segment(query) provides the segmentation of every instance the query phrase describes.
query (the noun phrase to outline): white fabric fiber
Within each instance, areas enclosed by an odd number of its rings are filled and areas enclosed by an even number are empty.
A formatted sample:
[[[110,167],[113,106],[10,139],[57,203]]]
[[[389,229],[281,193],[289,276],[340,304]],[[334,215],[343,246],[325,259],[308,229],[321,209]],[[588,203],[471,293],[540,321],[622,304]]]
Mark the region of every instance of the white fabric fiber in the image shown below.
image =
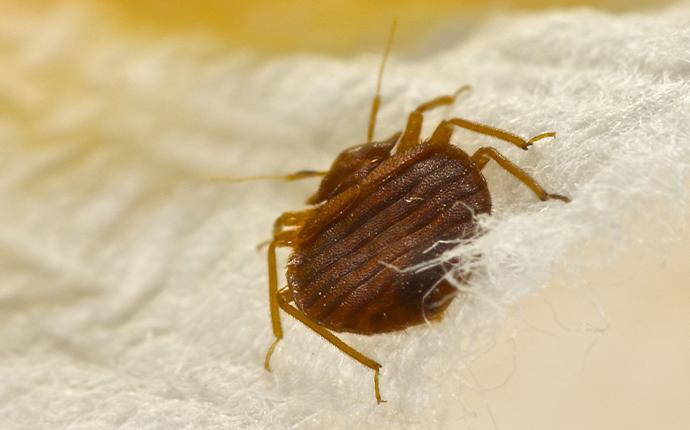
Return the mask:
[[[265,254],[254,247],[269,237],[272,220],[284,210],[299,210],[316,181],[225,184],[207,180],[214,175],[241,176],[326,168],[341,149],[363,141],[379,56],[369,55],[345,59],[300,55],[269,59],[229,52],[196,35],[159,39],[125,33],[107,19],[70,6],[47,14],[8,12],[0,16],[0,289],[0,429],[171,429],[454,428],[448,417],[460,408],[467,383],[461,376],[463,366],[491,345],[493,329],[507,308],[546,286],[555,270],[570,274],[569,283],[578,284],[580,270],[605,263],[635,239],[629,226],[642,223],[661,241],[673,239],[687,210],[690,155],[690,3],[682,3],[668,10],[621,15],[582,10],[496,17],[457,38],[456,24],[440,30],[416,57],[394,52],[386,70],[377,136],[383,138],[402,127],[408,112],[420,103],[469,83],[475,89],[451,108],[427,115],[425,134],[444,116],[460,116],[510,130],[526,138],[553,129],[558,137],[538,142],[528,151],[458,129],[452,141],[469,152],[491,144],[535,177],[548,191],[572,196],[572,203],[538,201],[528,189],[491,163],[485,172],[494,200],[495,216],[480,220],[487,233],[473,243],[459,246],[452,254],[469,257],[475,277],[441,323],[383,336],[342,336],[346,341],[382,363],[382,407],[374,402],[371,371],[352,361],[284,314],[285,338],[273,354],[273,374],[263,370],[263,356],[272,339],[268,310]]]

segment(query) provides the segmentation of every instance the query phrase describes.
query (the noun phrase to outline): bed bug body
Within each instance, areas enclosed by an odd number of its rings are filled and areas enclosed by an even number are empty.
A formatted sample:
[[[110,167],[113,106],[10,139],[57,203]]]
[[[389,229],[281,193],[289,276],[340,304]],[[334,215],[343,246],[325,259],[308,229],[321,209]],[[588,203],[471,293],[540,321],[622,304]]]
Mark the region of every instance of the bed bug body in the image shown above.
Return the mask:
[[[420,139],[424,112],[453,103],[464,87],[452,94],[438,97],[420,105],[409,115],[405,129],[384,141],[376,142],[372,140],[380,98],[380,82],[393,30],[380,69],[376,94],[373,100],[366,143],[349,148],[340,153],[329,170],[324,172],[305,171],[283,177],[290,180],[322,176],[319,188],[306,202],[312,206],[302,211],[284,213],[275,220],[273,237],[268,246],[269,299],[274,340],[267,352],[264,365],[268,371],[272,353],[283,336],[280,311],[288,313],[355,360],[374,371],[374,387],[377,401],[382,402],[379,387],[380,364],[339,339],[331,332],[349,332],[368,335],[395,331],[440,318],[458,292],[445,277],[448,268],[438,265],[419,270],[404,270],[439,257],[456,240],[470,239],[477,235],[476,215],[491,213],[491,200],[489,190],[481,171],[491,159],[533,191],[540,200],[556,199],[568,201],[566,196],[547,193],[535,180],[492,147],[482,147],[471,156],[450,143],[453,130],[459,127],[508,142],[525,150],[533,143],[555,133],[543,133],[526,140],[512,133],[461,118],[443,120],[427,140]],[[287,287],[278,289],[276,254],[277,247],[292,247],[287,266]]]
[[[287,271],[288,285],[297,307],[308,317],[327,329],[365,334],[391,332],[438,318],[457,292],[444,278],[444,267],[437,266],[421,271],[395,270],[408,268],[437,257],[452,245],[438,242],[470,238],[476,234],[475,214],[490,213],[491,203],[488,188],[482,176],[462,150],[449,145],[430,147],[427,143],[411,150],[414,161],[396,170],[395,175],[373,186],[367,186],[369,181],[374,181],[390,166],[399,166],[410,154],[388,154],[385,159],[375,159],[354,171],[338,163],[348,157],[338,158],[321,184],[339,183],[338,175],[345,173],[343,180],[350,181],[358,176],[358,171],[369,170],[372,163],[377,166],[348,187],[358,192],[345,208],[326,222],[321,221],[320,210],[315,211],[295,240]],[[396,138],[384,142],[368,144],[355,148],[389,146]]]

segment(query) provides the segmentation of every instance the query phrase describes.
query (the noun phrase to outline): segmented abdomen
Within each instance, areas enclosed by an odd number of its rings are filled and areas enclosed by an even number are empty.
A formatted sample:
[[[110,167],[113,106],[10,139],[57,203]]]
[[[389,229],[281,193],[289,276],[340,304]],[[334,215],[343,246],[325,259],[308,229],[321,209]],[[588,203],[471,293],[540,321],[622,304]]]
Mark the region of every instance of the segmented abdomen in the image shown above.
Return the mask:
[[[331,330],[370,334],[399,330],[440,316],[455,294],[455,289],[443,280],[444,268],[441,264],[421,271],[407,270],[437,257],[453,245],[437,241],[470,238],[477,232],[473,214],[490,212],[491,204],[486,183],[462,151],[454,148],[436,153],[418,161],[368,193],[363,193],[345,212],[317,234],[297,246],[288,263],[288,283],[296,304],[308,317]]]

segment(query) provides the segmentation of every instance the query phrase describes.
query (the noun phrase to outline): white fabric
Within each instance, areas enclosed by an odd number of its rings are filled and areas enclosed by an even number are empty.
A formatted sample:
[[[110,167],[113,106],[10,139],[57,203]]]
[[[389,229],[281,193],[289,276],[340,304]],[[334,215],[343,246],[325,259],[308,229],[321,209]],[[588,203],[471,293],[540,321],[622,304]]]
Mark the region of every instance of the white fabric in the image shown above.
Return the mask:
[[[442,323],[385,336],[342,338],[384,364],[381,384],[386,406],[374,404],[371,374],[284,314],[286,337],[273,356],[273,375],[263,370],[263,356],[272,339],[267,306],[265,256],[253,247],[268,237],[272,220],[284,210],[299,209],[316,182],[219,184],[206,180],[213,175],[248,175],[325,168],[342,148],[362,141],[379,57],[340,59],[301,55],[265,60],[246,54],[228,55],[221,47],[192,35],[162,41],[129,35],[99,20],[68,7],[47,15],[4,14],[0,18],[0,102],[10,113],[0,114],[0,428],[140,429],[191,428],[368,428],[443,427],[465,389],[459,370],[491,344],[491,333],[506,308],[542,288],[553,270],[570,270],[577,284],[580,269],[603,263],[636,238],[625,233],[632,223],[644,223],[662,239],[671,239],[686,211],[690,154],[690,3],[664,11],[619,15],[583,10],[495,18],[461,38],[428,49],[433,54],[391,59],[384,80],[384,99],[377,135],[382,138],[402,127],[407,112],[420,102],[470,83],[475,90],[451,109],[427,115],[427,133],[443,115],[459,115],[529,136],[553,129],[559,133],[555,140],[539,142],[527,152],[460,130],[453,141],[470,152],[482,145],[493,144],[551,191],[573,196],[573,203],[538,202],[527,189],[492,164],[485,170],[495,201],[495,216],[482,221],[489,232],[472,245],[459,247],[459,255],[482,255],[472,263],[476,275],[465,299],[454,304]]]

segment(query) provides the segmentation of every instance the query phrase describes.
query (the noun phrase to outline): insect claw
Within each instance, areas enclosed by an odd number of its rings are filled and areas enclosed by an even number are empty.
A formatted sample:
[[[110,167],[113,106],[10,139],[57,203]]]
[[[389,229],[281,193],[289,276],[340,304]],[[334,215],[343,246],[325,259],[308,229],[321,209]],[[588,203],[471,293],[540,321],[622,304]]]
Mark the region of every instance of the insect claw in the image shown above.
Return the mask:
[[[527,145],[522,149],[527,149],[527,147],[540,140],[550,137],[555,138],[556,134],[555,132],[546,132],[535,136],[531,138],[527,141]]]
[[[465,84],[467,85],[463,85],[456,90],[452,95],[453,99],[456,99],[459,95],[463,93],[472,91],[472,87],[473,86]]]
[[[379,384],[379,376],[381,365],[377,363],[376,362],[377,368],[375,369],[374,378],[374,383],[375,395],[377,403],[378,404],[386,403],[387,401],[383,399],[382,398],[380,393]]]
[[[272,370],[270,366],[270,360],[273,353],[278,343],[282,338],[282,336],[280,337],[276,337],[272,343],[267,351],[264,362],[264,367],[268,372],[272,372]]]
[[[570,201],[572,200],[568,197],[563,195],[555,194],[547,194],[547,199],[555,199],[560,200],[566,203],[572,202]]]

